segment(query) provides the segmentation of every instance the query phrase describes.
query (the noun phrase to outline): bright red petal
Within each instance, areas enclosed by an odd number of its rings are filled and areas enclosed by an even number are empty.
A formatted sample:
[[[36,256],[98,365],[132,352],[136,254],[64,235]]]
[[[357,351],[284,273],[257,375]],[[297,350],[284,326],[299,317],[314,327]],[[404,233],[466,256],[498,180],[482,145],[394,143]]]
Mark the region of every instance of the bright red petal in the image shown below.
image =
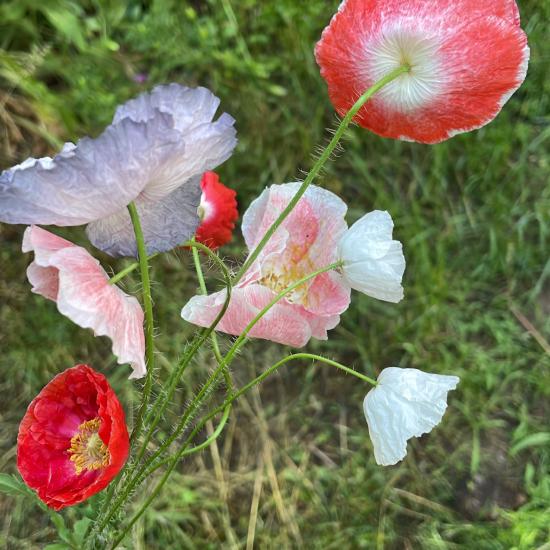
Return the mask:
[[[57,510],[79,503],[103,489],[118,473],[127,459],[129,448],[129,439],[122,406],[104,376],[85,365],[78,365],[58,375],[48,383],[31,403],[20,425],[18,440],[17,461],[19,470],[26,484],[37,491],[39,498],[49,506]],[[108,450],[109,463],[104,467],[77,473],[74,462],[70,460],[71,439],[77,434],[82,423],[96,418],[100,420],[99,436]]]
[[[204,244],[214,250],[227,243],[231,240],[233,231],[235,227],[235,222],[238,218],[238,213],[236,197],[236,192],[222,184],[219,180],[219,176],[213,172],[206,172],[203,176],[201,183],[203,194],[201,200],[201,208],[204,216],[201,224],[197,230],[196,235],[196,240]]]

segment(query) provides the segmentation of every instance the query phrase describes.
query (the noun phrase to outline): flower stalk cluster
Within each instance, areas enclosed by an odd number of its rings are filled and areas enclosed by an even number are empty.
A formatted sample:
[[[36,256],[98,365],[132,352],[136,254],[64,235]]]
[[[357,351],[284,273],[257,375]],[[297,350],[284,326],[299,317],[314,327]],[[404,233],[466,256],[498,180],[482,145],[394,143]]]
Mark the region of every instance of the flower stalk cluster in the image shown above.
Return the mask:
[[[83,327],[110,338],[119,363],[131,365],[131,378],[145,378],[136,420],[130,437],[119,401],[104,376],[85,364],[70,368],[53,379],[32,402],[21,425],[18,440],[18,467],[24,480],[48,506],[58,509],[78,503],[109,486],[86,539],[86,548],[116,548],[155,499],[182,458],[205,449],[223,433],[235,401],[291,360],[333,367],[369,385],[363,406],[377,464],[394,465],[406,456],[408,440],[428,432],[441,421],[447,406],[447,394],[458,385],[458,377],[424,373],[416,369],[387,368],[375,379],[334,360],[307,352],[291,352],[241,387],[236,387],[229,370],[240,350],[255,337],[301,349],[312,339],[326,340],[350,304],[352,290],[395,304],[404,298],[403,277],[406,266],[402,243],[393,239],[394,224],[389,212],[373,210],[348,227],[345,217],[348,207],[338,196],[314,184],[353,121],[386,137],[434,143],[489,122],[525,77],[528,49],[514,1],[508,1],[470,11],[472,2],[457,0],[433,16],[418,4],[388,0],[383,8],[358,0],[347,0],[327,27],[315,51],[336,110],[344,117],[304,180],[266,188],[243,215],[242,231],[249,254],[235,275],[215,251],[230,240],[237,215],[236,192],[224,186],[211,170],[230,156],[236,142],[233,118],[226,114],[214,119],[220,101],[209,90],[172,85],[159,87],[119,107],[111,125],[96,139],[66,145],[55,158],[31,159],[0,174],[0,221],[27,224],[22,251],[36,253],[27,273],[33,291],[55,302],[61,314]],[[191,250],[200,292],[182,307],[182,319],[201,327],[163,382],[155,378],[154,312],[149,260],[177,246]],[[169,435],[159,441],[158,429],[188,368],[209,341],[216,366],[181,412]],[[492,81],[484,92],[468,71],[468,60],[459,59],[462,44],[461,29],[477,30],[484,40],[493,35],[496,55],[507,56],[507,68],[491,76],[488,63],[478,66],[478,78]],[[112,256],[134,256],[137,260],[110,278],[90,253],[36,225],[86,225],[90,242]],[[122,526],[115,523],[140,486],[163,468],[163,472],[148,496]],[[223,277],[224,289],[209,294],[201,266],[201,253],[213,262]],[[133,270],[140,270],[141,304],[116,285]],[[454,68],[471,83],[461,97],[452,78]],[[228,350],[222,354],[216,331],[236,336]],[[208,421],[220,417],[214,432],[202,441],[198,439]],[[98,171],[95,158],[106,158]],[[90,199],[90,204],[82,205],[81,194]],[[83,188],[72,178],[79,173]]]

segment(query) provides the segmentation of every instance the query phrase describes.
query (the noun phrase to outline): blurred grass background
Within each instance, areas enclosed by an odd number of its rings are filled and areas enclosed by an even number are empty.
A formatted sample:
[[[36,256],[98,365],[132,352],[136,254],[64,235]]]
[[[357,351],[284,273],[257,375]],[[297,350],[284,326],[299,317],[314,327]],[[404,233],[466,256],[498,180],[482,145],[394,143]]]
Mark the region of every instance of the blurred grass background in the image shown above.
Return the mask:
[[[354,293],[352,306],[327,342],[312,342],[309,349],[341,360],[371,375],[392,364],[462,377],[443,422],[433,433],[409,444],[408,458],[396,468],[376,467],[361,406],[367,388],[329,368],[296,364],[287,367],[234,408],[228,429],[215,447],[182,464],[172,482],[134,530],[128,548],[241,548],[550,549],[550,260],[550,78],[549,0],[520,1],[523,26],[529,36],[533,55],[527,80],[493,123],[483,129],[433,147],[384,140],[354,127],[339,161],[328,167],[322,183],[350,203],[349,222],[374,208],[389,210],[396,222],[395,236],[404,243],[408,265],[405,277],[406,300],[395,306]],[[325,127],[335,126],[334,113],[312,54],[315,42],[338,5],[338,0],[219,0],[197,1],[161,0],[3,0],[0,4],[0,169],[56,150],[63,141],[98,134],[111,119],[116,105],[158,83],[173,82],[210,87],[222,100],[222,108],[236,118],[240,142],[234,156],[218,170],[224,182],[238,190],[241,213],[265,185],[296,180],[310,167],[312,150],[326,139]],[[52,376],[78,362],[87,362],[107,375],[129,410],[137,395],[126,379],[128,368],[116,366],[107,339],[97,339],[58,314],[52,303],[30,293],[24,270],[31,259],[19,252],[23,227],[0,225],[0,471],[14,472],[18,424],[29,401]],[[154,260],[153,273],[158,329],[159,375],[163,377],[194,330],[178,317],[182,304],[197,290],[190,255],[182,250]],[[37,549],[56,538],[47,517],[26,499],[0,495],[0,548]],[[260,340],[250,344],[233,366],[235,379],[244,383],[286,353],[283,348]],[[189,389],[201,382],[213,360],[206,350],[196,363],[172,409],[175,416]],[[244,258],[240,236],[222,252],[231,263]],[[82,244],[87,244],[81,228],[57,231]],[[82,508],[63,512],[69,523],[82,515]],[[126,264],[98,256],[115,271]],[[137,279],[129,278],[125,287],[137,292]],[[219,285],[213,272],[209,288]]]

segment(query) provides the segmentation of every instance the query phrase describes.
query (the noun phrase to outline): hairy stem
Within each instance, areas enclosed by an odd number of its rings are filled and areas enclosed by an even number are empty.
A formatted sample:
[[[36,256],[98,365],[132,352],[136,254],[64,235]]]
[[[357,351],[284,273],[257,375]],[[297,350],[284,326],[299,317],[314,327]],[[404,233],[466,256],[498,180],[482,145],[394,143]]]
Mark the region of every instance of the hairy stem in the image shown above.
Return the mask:
[[[219,406],[198,424],[179,451],[169,461],[164,460],[146,472],[148,476],[157,469],[168,462],[169,466],[152,493],[120,534],[111,548],[114,550],[134,524],[138,520],[161,490],[176,465],[182,457],[199,451],[207,447],[220,435],[227,420],[228,412],[232,403],[266,378],[280,367],[291,360],[302,359],[308,359],[321,362],[335,367],[355,376],[363,381],[376,385],[376,381],[333,360],[309,353],[298,353],[283,358],[229,397]],[[200,431],[207,422],[222,411],[224,415],[215,432],[204,442],[191,449],[186,449],[187,446]]]
[[[246,260],[233,280],[233,285],[239,281],[256,259],[271,237],[294,208],[309,186],[319,174],[337,146],[354,117],[367,101],[377,92],[389,83],[394,80],[402,74],[410,71],[410,66],[404,65],[396,69],[381,79],[362,94],[341,121],[332,138],[306,177],[301,186],[292,199],[267,231],[261,240]]]
[[[134,203],[129,203],[128,208],[134,230],[137,247],[142,286],[142,294],[145,317],[145,349],[147,373],[140,407],[134,428],[131,435],[131,441],[134,442],[138,439],[141,433],[145,411],[149,402],[153,382],[154,360],[154,325],[153,310],[147,251],[137,209]]]

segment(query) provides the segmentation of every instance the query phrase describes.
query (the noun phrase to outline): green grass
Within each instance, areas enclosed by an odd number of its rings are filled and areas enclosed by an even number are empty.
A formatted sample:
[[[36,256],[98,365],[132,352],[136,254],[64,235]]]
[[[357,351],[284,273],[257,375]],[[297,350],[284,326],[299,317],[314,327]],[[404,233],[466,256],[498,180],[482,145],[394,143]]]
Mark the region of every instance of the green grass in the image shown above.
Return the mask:
[[[384,140],[357,128],[350,130],[343,156],[328,167],[322,183],[350,203],[350,222],[372,208],[388,209],[396,222],[396,235],[404,244],[408,264],[405,278],[406,300],[395,306],[354,294],[352,306],[327,342],[312,342],[308,349],[336,358],[371,375],[390,365],[416,367],[433,372],[459,375],[462,380],[441,426],[411,445],[407,459],[398,467],[384,469],[375,465],[361,406],[367,388],[329,368],[296,364],[286,368],[237,405],[217,446],[182,464],[173,480],[133,532],[129,548],[244,548],[253,541],[256,548],[548,549],[550,517],[550,356],[547,349],[550,338],[550,83],[547,68],[550,61],[549,0],[525,0],[520,7],[533,55],[527,81],[490,126],[433,147]],[[155,84],[172,81],[209,86],[222,100],[222,108],[236,118],[240,143],[233,157],[219,169],[223,181],[237,189],[241,212],[265,185],[296,180],[311,166],[311,153],[336,121],[311,50],[339,2],[335,1],[239,0],[125,2],[9,0],[0,4],[0,166],[7,167],[29,156],[54,152],[57,143],[87,134],[96,135],[110,120],[116,105]],[[0,225],[0,273],[0,470],[14,473],[17,426],[29,401],[54,374],[84,360],[108,375],[130,415],[139,395],[126,380],[128,369],[116,366],[107,339],[96,339],[57,313],[54,305],[30,293],[24,270],[30,259],[19,252],[23,227]],[[153,275],[158,331],[159,375],[164,376],[194,330],[179,318],[180,308],[197,289],[190,254],[183,250],[154,260]],[[0,495],[0,548],[38,548],[56,538],[48,518],[27,499]],[[250,344],[232,367],[236,380],[243,383],[287,353],[282,347],[259,341]],[[203,380],[214,360],[206,350],[194,366],[172,412],[175,417],[189,390]],[[244,257],[241,238],[222,251],[234,265]],[[86,506],[63,512],[68,524],[85,513]],[[59,231],[85,245],[81,228]],[[124,264],[100,255],[103,264],[117,270]],[[141,86],[132,80],[136,73],[147,73],[148,81]],[[127,289],[137,291],[137,279],[128,279]],[[209,288],[220,285],[213,272]]]

